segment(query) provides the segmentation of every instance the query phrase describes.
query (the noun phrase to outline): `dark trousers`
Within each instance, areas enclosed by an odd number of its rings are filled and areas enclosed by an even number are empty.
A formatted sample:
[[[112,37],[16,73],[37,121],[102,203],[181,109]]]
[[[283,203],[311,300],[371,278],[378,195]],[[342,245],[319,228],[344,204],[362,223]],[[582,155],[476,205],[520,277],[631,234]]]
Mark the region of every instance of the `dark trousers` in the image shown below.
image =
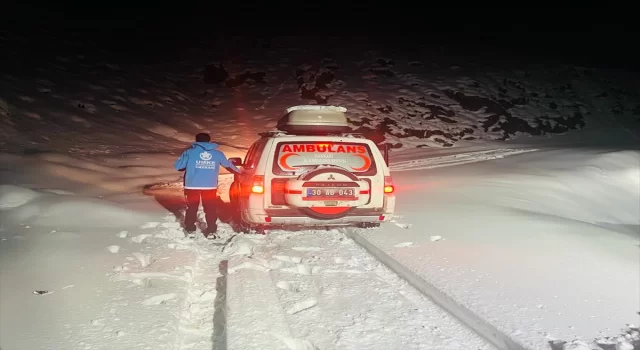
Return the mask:
[[[202,199],[203,208],[204,210],[208,228],[217,227],[216,223],[218,218],[216,205],[217,197],[217,189],[204,190],[190,189],[185,189],[184,192],[187,206],[184,225],[186,229],[191,230],[195,229],[195,225],[197,218],[197,214],[200,202]]]

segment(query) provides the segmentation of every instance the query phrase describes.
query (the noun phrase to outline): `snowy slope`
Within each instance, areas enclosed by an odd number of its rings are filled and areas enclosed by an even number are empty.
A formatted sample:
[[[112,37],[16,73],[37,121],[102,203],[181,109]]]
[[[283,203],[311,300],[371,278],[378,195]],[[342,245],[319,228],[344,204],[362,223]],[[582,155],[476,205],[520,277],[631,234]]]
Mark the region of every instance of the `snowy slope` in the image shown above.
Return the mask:
[[[25,59],[22,48],[35,39],[7,36],[3,42],[9,56],[0,80],[2,120],[4,132],[0,145],[5,150],[55,150],[95,154],[111,153],[133,148],[152,148],[157,151],[175,150],[199,131],[210,131],[215,139],[233,146],[246,147],[259,131],[273,126],[287,106],[304,103],[329,103],[349,107],[353,127],[380,141],[384,140],[398,147],[449,147],[463,140],[503,140],[522,133],[534,135],[557,134],[587,126],[625,125],[636,128],[640,112],[637,84],[632,77],[620,77],[615,73],[577,67],[528,66],[512,67],[483,66],[451,57],[439,57],[428,49],[418,47],[408,52],[380,50],[366,41],[354,46],[346,40],[334,41],[331,50],[298,44],[292,39],[275,39],[267,50],[251,49],[241,38],[225,44],[226,59],[208,60],[215,53],[206,51],[206,42],[183,54],[178,61],[158,63],[158,58],[136,61],[119,54],[105,52],[86,43],[42,38],[42,56]]]

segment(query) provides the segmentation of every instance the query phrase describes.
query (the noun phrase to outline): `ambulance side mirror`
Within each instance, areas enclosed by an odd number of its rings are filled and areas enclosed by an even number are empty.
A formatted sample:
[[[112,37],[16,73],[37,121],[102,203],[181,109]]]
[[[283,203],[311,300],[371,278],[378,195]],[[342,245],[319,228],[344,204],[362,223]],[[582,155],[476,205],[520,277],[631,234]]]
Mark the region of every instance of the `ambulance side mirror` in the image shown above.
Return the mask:
[[[238,157],[231,157],[233,158],[229,158],[230,163],[237,167],[242,166],[242,159]]]
[[[385,162],[388,167],[389,165],[389,159],[390,145],[387,143],[383,143],[385,144],[381,144],[377,145],[381,152],[383,156]]]

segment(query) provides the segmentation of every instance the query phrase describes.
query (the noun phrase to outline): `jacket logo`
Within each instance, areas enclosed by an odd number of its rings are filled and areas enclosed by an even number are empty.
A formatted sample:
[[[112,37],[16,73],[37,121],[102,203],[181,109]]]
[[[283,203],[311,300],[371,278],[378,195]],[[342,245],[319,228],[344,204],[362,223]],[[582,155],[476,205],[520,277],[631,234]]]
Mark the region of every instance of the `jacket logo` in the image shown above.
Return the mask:
[[[334,174],[330,174],[327,180],[335,180],[335,179],[333,175]]]
[[[212,159],[212,154],[206,151],[203,152],[199,154],[199,155],[201,159],[207,161]]]

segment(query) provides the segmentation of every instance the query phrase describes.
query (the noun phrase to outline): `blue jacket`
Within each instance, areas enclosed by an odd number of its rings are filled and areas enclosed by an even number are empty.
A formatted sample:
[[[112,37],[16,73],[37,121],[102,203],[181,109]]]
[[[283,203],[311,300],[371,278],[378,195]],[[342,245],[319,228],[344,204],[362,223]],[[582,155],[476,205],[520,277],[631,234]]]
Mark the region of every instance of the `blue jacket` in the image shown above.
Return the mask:
[[[184,182],[185,189],[216,189],[218,184],[218,178],[220,166],[224,167],[231,171],[238,173],[241,172],[226,157],[223,152],[217,150],[218,144],[207,142],[194,142],[191,147],[184,151],[177,160],[174,165],[175,170],[180,170],[185,169]]]

